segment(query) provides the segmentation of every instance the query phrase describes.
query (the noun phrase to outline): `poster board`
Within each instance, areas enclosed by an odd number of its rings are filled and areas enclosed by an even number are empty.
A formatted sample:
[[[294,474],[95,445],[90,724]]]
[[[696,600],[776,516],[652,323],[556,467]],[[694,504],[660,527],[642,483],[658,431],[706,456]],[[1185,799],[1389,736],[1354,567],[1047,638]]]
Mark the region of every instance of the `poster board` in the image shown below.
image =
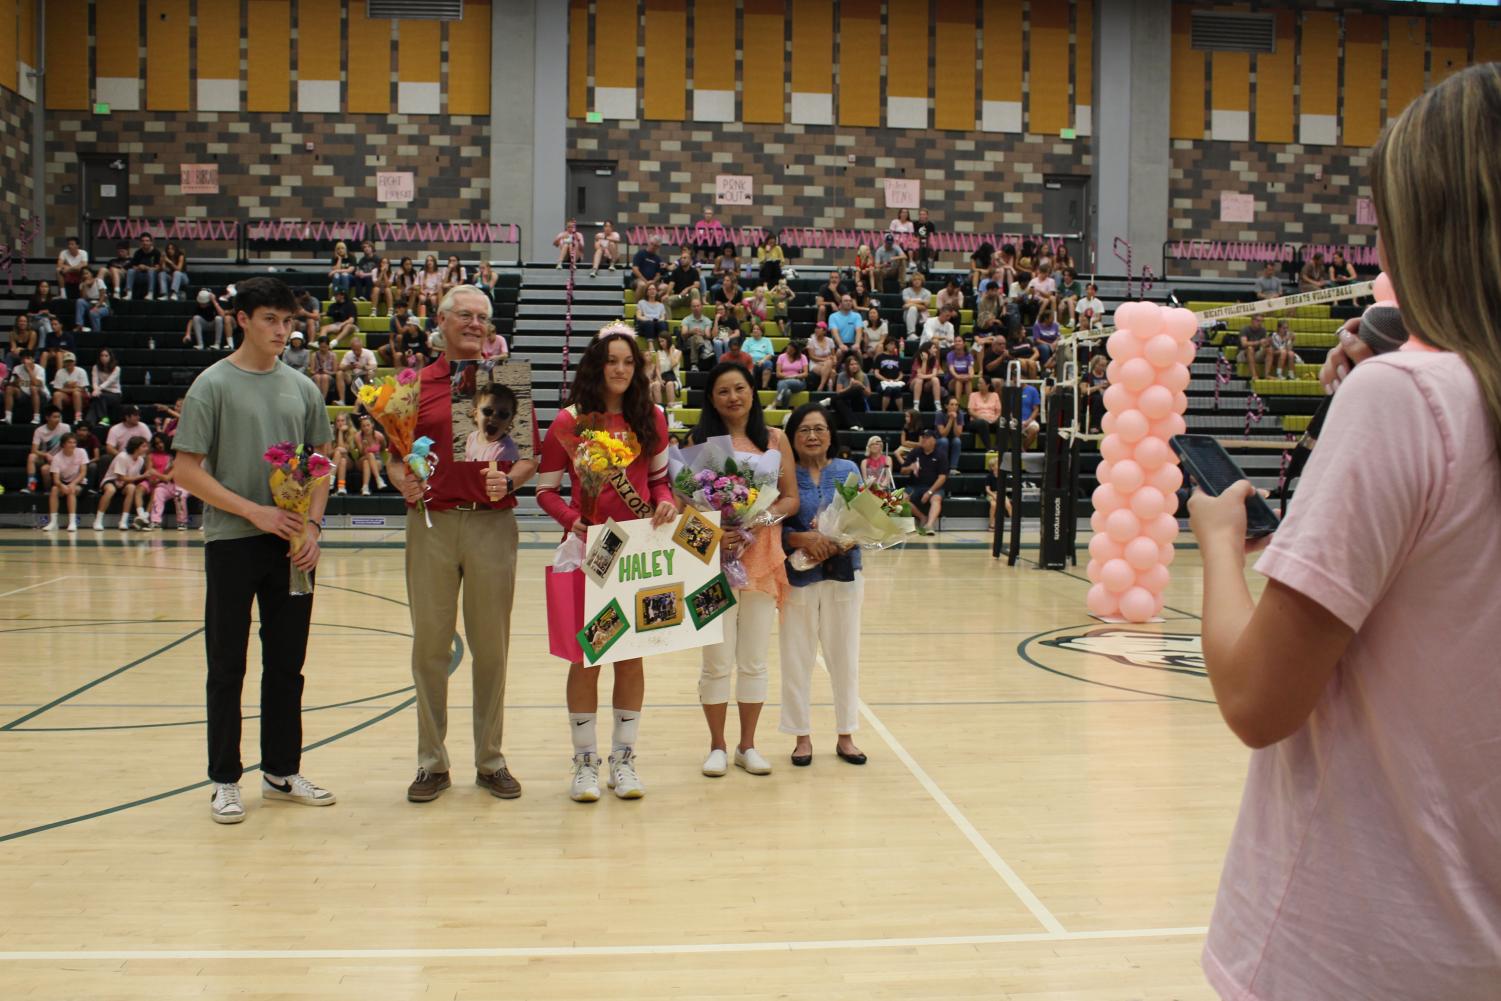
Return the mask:
[[[607,546],[595,547],[608,532],[624,535],[624,543],[613,550],[600,582],[591,575],[585,580],[583,621],[579,637],[588,664],[661,654],[719,643],[723,638],[723,613],[735,604],[732,590],[723,578],[719,559],[704,560],[673,538],[680,534],[681,518],[654,529],[649,518],[589,527],[585,550],[597,554],[607,552]],[[693,517],[718,529],[720,517],[717,512],[694,512]]]
[[[180,167],[180,194],[218,194],[220,189],[217,164],[192,164],[182,163]]]
[[[1251,194],[1223,191],[1220,194],[1220,221],[1247,223],[1254,221],[1255,207],[1255,198]]]
[[[753,177],[746,175],[716,175],[715,205],[751,205],[753,200]]]
[[[915,209],[919,207],[920,193],[920,181],[913,179],[891,178],[883,178],[885,206],[892,209],[898,209],[902,208]]]
[[[376,174],[377,200],[382,203],[393,202],[403,203],[413,201],[415,194],[414,172],[382,171]]]

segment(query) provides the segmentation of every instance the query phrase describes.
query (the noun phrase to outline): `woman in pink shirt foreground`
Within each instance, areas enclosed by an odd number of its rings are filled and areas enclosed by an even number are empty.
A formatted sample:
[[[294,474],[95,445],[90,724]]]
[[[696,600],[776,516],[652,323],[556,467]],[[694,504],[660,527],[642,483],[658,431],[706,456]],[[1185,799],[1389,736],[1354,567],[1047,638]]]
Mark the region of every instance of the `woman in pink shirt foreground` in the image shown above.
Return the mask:
[[[1372,188],[1382,241],[1378,248],[1413,340],[1406,350],[1366,359],[1343,380],[1287,518],[1256,565],[1269,581],[1259,603],[1251,599],[1244,576],[1246,482],[1213,499],[1197,493],[1189,504],[1204,563],[1203,645],[1209,674],[1225,722],[1254,752],[1204,952],[1205,974],[1223,997],[1237,1001],[1489,1001],[1501,995],[1501,693],[1494,625],[1501,621],[1501,461],[1501,65],[1493,63],[1462,71],[1416,100],[1389,127],[1371,154]]]

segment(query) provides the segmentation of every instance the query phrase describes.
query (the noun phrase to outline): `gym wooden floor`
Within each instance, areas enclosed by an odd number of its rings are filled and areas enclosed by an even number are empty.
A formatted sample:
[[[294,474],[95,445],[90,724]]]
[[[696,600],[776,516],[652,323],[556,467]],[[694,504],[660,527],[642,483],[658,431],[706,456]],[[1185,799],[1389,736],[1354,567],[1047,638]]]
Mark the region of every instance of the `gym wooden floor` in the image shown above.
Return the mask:
[[[83,531],[75,538],[0,531],[0,901],[0,998],[294,998],[305,999],[1008,998],[1064,1001],[1214,998],[1197,965],[1248,756],[1220,722],[1198,655],[1198,620],[1199,601],[1196,554],[1180,551],[1164,625],[1105,627],[1084,613],[1085,578],[993,562],[969,534],[869,557],[859,740],[871,763],[859,770],[835,759],[826,678],[817,699],[814,765],[790,766],[791,739],[777,731],[776,672],[758,743],[777,769],[771,777],[699,775],[708,740],[695,694],[696,652],[651,661],[640,748],[646,799],[577,805],[566,798],[568,751],[561,665],[546,654],[541,578],[551,545],[524,532],[509,676],[506,749],[524,797],[500,802],[470,783],[468,661],[453,674],[450,738],[456,786],[432,805],[407,804],[415,746],[400,535],[331,535],[319,585],[306,677],[304,771],[341,798],[330,810],[261,803],[256,772],[246,773],[247,822],[228,828],[210,822],[203,772],[202,555],[197,532],[141,537]],[[253,637],[245,713],[256,713],[258,656]],[[246,719],[245,761],[256,761],[257,721]]]

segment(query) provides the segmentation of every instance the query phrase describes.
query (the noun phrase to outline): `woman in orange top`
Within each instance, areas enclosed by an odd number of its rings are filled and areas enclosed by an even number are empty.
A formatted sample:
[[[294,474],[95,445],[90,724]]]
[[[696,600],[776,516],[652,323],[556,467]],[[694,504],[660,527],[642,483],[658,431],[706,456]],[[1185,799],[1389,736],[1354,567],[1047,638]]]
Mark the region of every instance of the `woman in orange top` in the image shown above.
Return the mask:
[[[767,654],[773,623],[789,588],[779,531],[762,529],[742,551],[739,540],[726,533],[720,551],[731,558],[737,554],[749,577],[746,586],[735,590],[736,604],[722,615],[724,641],[703,648],[699,692],[711,738],[711,751],[702,768],[704,775],[715,777],[726,775],[728,761],[725,727],[733,672],[740,723],[740,737],[733,763],[754,775],[770,774],[771,766],[755,747],[755,731],[768,689]],[[769,509],[772,516],[787,516],[798,511],[799,499],[793,454],[780,431],[767,427],[751,373],[739,364],[724,361],[709,372],[703,411],[691,437],[696,444],[721,436],[730,436],[737,453],[755,456],[771,453],[780,454],[779,496]]]

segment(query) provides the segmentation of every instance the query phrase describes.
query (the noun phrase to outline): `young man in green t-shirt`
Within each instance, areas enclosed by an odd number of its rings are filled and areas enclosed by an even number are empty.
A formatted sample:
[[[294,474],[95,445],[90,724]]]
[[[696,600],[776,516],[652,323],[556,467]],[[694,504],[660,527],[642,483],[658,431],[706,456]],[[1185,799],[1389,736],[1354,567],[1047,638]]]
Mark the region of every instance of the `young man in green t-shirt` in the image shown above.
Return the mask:
[[[262,797],[315,806],[333,805],[336,797],[300,775],[302,675],[313,597],[288,593],[291,564],[311,573],[318,564],[320,524],[327,497],[326,479],[314,492],[308,516],[309,531],[299,550],[289,553],[289,542],[303,530],[303,519],[273,505],[264,453],[273,444],[288,440],[329,456],[333,436],[321,395],[312,381],[278,361],[293,329],[297,308],[291,289],[275,278],[253,278],[237,284],[236,319],[245,335],[241,347],[200,374],[187,393],[174,443],[176,482],[205,504],[207,715],[212,820],[219,823],[239,823],[245,816],[238,783],[244,769],[240,760],[241,702],[252,601],[258,604],[262,653],[261,742]]]

